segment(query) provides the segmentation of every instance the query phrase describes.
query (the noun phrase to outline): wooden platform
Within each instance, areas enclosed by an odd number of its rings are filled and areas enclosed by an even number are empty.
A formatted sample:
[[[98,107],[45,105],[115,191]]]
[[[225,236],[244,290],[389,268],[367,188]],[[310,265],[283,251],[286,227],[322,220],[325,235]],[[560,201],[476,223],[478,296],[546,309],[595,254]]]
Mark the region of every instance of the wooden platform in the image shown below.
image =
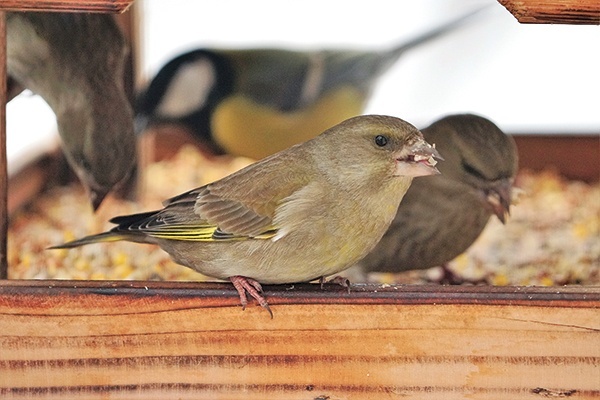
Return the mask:
[[[5,281],[0,284],[0,398],[5,399],[261,399],[528,399],[553,398],[588,399],[600,397],[600,287],[531,288],[519,287],[354,286],[349,294],[340,286],[297,285],[265,287],[275,318],[253,303],[243,312],[231,284],[213,283],[26,281]]]

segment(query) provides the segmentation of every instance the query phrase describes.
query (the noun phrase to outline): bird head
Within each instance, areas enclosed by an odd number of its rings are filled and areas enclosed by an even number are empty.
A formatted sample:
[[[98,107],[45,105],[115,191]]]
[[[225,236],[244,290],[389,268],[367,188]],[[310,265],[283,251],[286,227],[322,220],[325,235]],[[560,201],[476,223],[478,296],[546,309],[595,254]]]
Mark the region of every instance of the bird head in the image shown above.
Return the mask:
[[[136,96],[134,108],[135,114],[135,131],[138,135],[143,134],[146,129],[157,123],[182,123],[199,135],[198,139],[210,144],[210,118],[214,108],[222,99],[233,91],[234,75],[229,61],[222,55],[212,51],[203,49],[197,49],[180,55],[163,66],[152,80]],[[212,148],[219,153],[220,149]]]
[[[91,94],[83,103],[72,101],[67,109],[57,115],[58,128],[62,138],[62,145],[68,161],[85,188],[94,209],[98,208],[102,201],[109,192],[117,187],[130,176],[136,163],[136,149],[135,136],[133,130],[133,115],[124,98],[117,100]],[[120,95],[115,89],[114,94]]]
[[[366,182],[376,182],[401,177],[410,178],[407,182],[414,177],[427,175],[440,174],[435,165],[441,157],[437,150],[423,139],[421,132],[412,125],[400,119],[394,117],[375,115],[367,115],[348,119],[335,127],[327,131],[322,137],[328,137],[328,143],[336,143],[336,147],[328,148],[328,156],[322,159],[322,166],[325,173],[332,171],[343,171],[336,174],[336,179],[342,180],[345,187],[351,188],[365,182],[365,173],[370,177]],[[331,140],[331,136],[337,136],[339,140]]]
[[[57,118],[58,128],[67,159],[88,191],[95,210],[107,193],[126,178],[135,165],[136,154],[133,127],[133,113],[124,88],[125,59],[128,49],[124,38],[112,15],[73,13],[17,12],[7,15],[7,64],[10,74],[21,84],[41,96],[53,110]]]
[[[125,60],[128,50],[126,43],[113,18],[107,15],[87,15],[53,14],[34,15],[32,22],[46,30],[43,38],[50,49],[51,56],[47,62],[47,76],[43,77],[48,83],[40,84],[40,93],[56,113],[58,128],[67,159],[86,189],[93,207],[97,209],[106,195],[129,177],[136,163],[136,147],[131,103],[126,95],[124,85]]]
[[[518,159],[515,142],[512,138],[504,133],[493,123],[485,118],[470,114],[459,114],[446,117],[436,122],[423,130],[425,138],[436,143],[440,152],[446,161],[439,166],[443,178],[464,184],[474,195],[481,199],[485,208],[495,215],[504,223],[509,215],[512,193],[512,186],[518,167]]]

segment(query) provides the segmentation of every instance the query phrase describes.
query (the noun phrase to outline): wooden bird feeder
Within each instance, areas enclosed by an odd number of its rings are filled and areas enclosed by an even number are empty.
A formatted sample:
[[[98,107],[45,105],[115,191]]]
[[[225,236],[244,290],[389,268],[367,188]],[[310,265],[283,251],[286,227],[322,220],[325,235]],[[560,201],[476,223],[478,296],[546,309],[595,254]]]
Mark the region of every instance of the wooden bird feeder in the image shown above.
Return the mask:
[[[523,287],[354,285],[349,293],[339,287],[304,284],[264,287],[275,318],[253,303],[243,312],[235,291],[230,284],[182,282],[7,280],[0,281],[0,399],[341,399],[404,398],[453,399],[531,399],[554,398],[590,399],[600,397],[600,287]],[[516,138],[519,151],[529,155],[521,158],[536,169],[554,155],[547,153],[560,144],[561,171],[568,176],[589,180],[598,179],[599,140],[593,137],[555,138],[529,136]],[[598,1],[575,1],[582,13],[565,19],[557,2],[502,2],[522,23],[599,23]],[[7,184],[5,144],[6,63],[4,11],[0,11],[0,274],[6,278]],[[133,0],[86,0],[38,1],[6,0],[0,3],[0,10],[124,12]],[[45,180],[48,169],[37,164],[24,171],[30,178],[15,183],[18,204],[34,194]]]

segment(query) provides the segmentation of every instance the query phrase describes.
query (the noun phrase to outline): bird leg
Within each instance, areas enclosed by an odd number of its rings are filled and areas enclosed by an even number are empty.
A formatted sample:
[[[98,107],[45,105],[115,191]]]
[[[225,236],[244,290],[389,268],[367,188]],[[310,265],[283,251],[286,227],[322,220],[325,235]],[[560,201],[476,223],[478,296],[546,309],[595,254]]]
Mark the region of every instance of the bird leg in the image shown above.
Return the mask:
[[[329,280],[326,280],[324,276],[323,276],[319,278],[319,282],[322,290],[323,288],[324,290],[324,285],[327,284],[336,284],[341,286],[347,288],[348,293],[350,293],[350,280],[342,276],[339,276],[339,275]]]
[[[443,284],[455,285],[468,284],[478,285],[479,284],[489,284],[486,278],[477,279],[477,280],[465,278],[461,276],[456,273],[450,268],[448,263],[441,264],[442,272],[442,276],[439,278],[438,283]]]
[[[262,287],[260,283],[253,279],[238,275],[234,276],[228,278],[234,286],[238,293],[242,307],[245,309],[248,302],[247,299],[246,292],[258,301],[259,305],[266,309],[269,313],[272,319],[273,318],[273,314],[265,298],[261,295],[262,291]]]

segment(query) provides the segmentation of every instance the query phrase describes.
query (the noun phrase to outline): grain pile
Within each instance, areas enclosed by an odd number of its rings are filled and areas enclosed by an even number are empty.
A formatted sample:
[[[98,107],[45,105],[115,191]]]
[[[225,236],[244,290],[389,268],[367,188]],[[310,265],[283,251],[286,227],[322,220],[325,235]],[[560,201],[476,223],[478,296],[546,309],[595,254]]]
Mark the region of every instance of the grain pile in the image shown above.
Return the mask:
[[[146,280],[196,280],[205,279],[202,275],[172,262],[166,253],[155,246],[121,242],[91,245],[71,250],[44,250],[49,246],[108,229],[114,226],[107,221],[114,216],[159,208],[162,200],[190,189],[220,178],[250,163],[248,159],[206,159],[193,147],[185,146],[171,160],[150,164],[146,171],[139,203],[109,198],[95,216],[91,211],[87,198],[78,185],[55,188],[12,217],[9,229],[8,244],[9,279],[123,279]],[[482,235],[470,249],[451,263],[450,268],[465,281],[479,282],[497,285],[562,285],[569,284],[600,285],[600,183],[590,184],[568,181],[553,172],[533,173],[522,170],[515,184],[523,190],[519,203],[512,208],[509,222],[504,226],[493,217]],[[411,271],[400,274],[371,274],[370,280],[388,283],[396,282],[407,283],[434,282],[439,280],[439,267],[424,271]]]

